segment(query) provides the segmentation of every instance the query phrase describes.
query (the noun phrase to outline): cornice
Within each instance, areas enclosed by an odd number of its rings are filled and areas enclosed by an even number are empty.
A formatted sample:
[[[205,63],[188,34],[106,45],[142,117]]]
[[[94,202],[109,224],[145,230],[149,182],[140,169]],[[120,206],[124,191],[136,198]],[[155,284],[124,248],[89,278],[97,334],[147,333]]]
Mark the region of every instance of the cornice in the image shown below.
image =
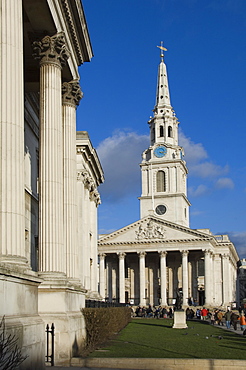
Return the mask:
[[[78,59],[79,65],[83,64],[86,61],[90,61],[92,56],[92,52],[90,44],[89,35],[87,29],[86,22],[81,4],[81,3],[75,0],[71,2],[71,0],[61,0],[62,7],[65,15],[69,30],[73,43],[76,53]],[[82,31],[85,47],[83,51],[82,46],[78,37],[78,30]],[[75,26],[76,22],[75,17],[75,13],[77,16],[78,28],[77,30]],[[76,9],[73,11],[72,7]]]
[[[72,38],[73,42],[79,61],[80,64],[84,63],[83,62],[83,57],[79,46],[79,42],[77,37],[72,16],[72,14],[71,10],[69,6],[68,0],[61,0],[61,2],[66,19],[67,23],[69,27],[70,34]]]
[[[120,246],[127,245],[140,245],[161,244],[181,244],[188,243],[206,242],[211,240],[209,238],[205,239],[202,238],[198,239],[171,239],[165,240],[161,239],[155,240],[157,239],[151,239],[138,241],[138,240],[131,241],[111,242],[101,242],[99,239],[98,244],[99,247],[104,246],[110,246],[110,245],[114,246],[118,245],[116,246],[122,245]]]

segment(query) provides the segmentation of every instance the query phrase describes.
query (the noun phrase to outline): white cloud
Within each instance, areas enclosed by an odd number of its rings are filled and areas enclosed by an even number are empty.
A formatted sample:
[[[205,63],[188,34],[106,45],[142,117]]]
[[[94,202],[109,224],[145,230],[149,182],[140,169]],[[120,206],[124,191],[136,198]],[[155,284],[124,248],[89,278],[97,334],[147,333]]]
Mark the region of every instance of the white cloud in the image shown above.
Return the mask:
[[[105,175],[105,183],[101,185],[99,190],[103,200],[117,201],[131,194],[140,194],[140,171],[139,164],[141,161],[141,154],[149,145],[149,136],[145,135],[139,135],[134,132],[117,131],[112,136],[107,138],[100,143],[97,150]]]
[[[227,232],[222,234],[228,234],[230,238],[230,239],[234,244],[239,255],[240,259],[245,258],[246,258],[246,231],[242,231],[244,232]]]
[[[208,190],[207,186],[206,186],[202,184],[197,187],[196,188],[192,186],[188,188],[188,192],[191,197],[198,197],[202,195],[207,193],[208,191]]]
[[[220,178],[216,181],[215,186],[218,189],[224,189],[222,188],[232,189],[234,188],[234,184],[232,180],[229,178],[223,177],[225,178]]]
[[[192,175],[203,178],[215,177],[228,173],[229,169],[228,166],[222,167],[211,162],[205,162],[197,164],[188,166]]]
[[[190,213],[190,215],[195,216],[199,216],[204,213],[204,212],[197,210],[192,210]]]
[[[179,143],[183,148],[184,146],[185,154],[185,160],[190,163],[188,164],[198,163],[202,160],[206,159],[209,156],[201,143],[194,143],[191,139],[191,138],[186,137],[180,128],[179,133]]]
[[[206,178],[217,177],[226,174],[229,170],[228,166],[223,167],[215,164],[211,161],[207,160],[208,159],[208,155],[202,144],[203,143],[195,143],[180,130],[179,133],[179,139],[180,145],[184,147],[185,155],[185,160],[186,160],[190,175],[202,178]]]

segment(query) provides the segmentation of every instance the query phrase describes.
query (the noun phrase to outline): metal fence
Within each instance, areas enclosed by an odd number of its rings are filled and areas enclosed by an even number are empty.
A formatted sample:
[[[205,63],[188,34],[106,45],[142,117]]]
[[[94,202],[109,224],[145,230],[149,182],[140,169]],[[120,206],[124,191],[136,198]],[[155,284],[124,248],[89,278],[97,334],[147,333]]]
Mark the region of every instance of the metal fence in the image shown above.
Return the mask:
[[[55,327],[53,322],[50,329],[48,324],[47,323],[46,330],[46,342],[47,346],[46,351],[46,362],[50,363],[52,367],[53,365],[54,367],[54,345]],[[51,335],[51,343],[49,339],[49,338]],[[52,352],[51,353],[51,354],[48,353]]]

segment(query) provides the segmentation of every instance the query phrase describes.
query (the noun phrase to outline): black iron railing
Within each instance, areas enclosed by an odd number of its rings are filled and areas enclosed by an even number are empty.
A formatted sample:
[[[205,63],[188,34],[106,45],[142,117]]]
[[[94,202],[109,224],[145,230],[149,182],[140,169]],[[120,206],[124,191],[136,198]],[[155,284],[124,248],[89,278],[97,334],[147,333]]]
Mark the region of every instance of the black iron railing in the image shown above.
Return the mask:
[[[50,329],[48,324],[47,323],[46,330],[46,342],[47,346],[46,351],[46,362],[50,363],[52,367],[53,365],[54,367],[54,345],[55,327],[53,322]],[[50,346],[50,342],[49,338],[51,334],[51,344]],[[51,353],[51,354],[48,353],[52,352]]]

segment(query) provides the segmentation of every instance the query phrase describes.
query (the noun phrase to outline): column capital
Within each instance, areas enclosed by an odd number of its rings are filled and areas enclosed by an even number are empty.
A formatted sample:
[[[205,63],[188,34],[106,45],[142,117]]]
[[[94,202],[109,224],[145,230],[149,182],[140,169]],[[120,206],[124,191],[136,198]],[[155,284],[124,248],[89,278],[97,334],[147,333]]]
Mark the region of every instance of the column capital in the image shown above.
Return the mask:
[[[223,253],[222,255],[221,253],[221,258],[224,259],[228,259],[229,258],[229,254]]]
[[[204,249],[203,252],[204,252],[204,256],[206,256],[207,254],[207,256],[212,254],[212,253],[211,249]]]
[[[180,251],[182,255],[182,257],[188,256],[189,252],[188,250],[182,250]]]
[[[147,256],[146,255],[146,252],[142,251],[138,252],[137,252],[140,258],[143,257]]]
[[[40,60],[40,64],[46,64],[44,63],[55,64],[61,67],[65,65],[70,55],[70,53],[66,45],[64,34],[62,31],[52,36],[45,36],[41,41],[37,41],[33,42],[33,49],[34,53],[33,54],[34,58]]]
[[[79,82],[78,80],[74,80],[69,82],[64,82],[62,85],[62,98],[63,104],[66,104],[71,105],[74,107],[78,106],[81,99],[82,99],[83,95],[83,94],[80,87]]]
[[[106,254],[104,253],[100,253],[98,254],[100,259],[104,259],[106,256]]]
[[[119,258],[120,259],[124,259],[126,255],[126,253],[122,252],[121,252],[117,253],[117,254]]]
[[[163,250],[158,252],[161,258],[162,257],[166,257],[167,255],[167,251]]]

